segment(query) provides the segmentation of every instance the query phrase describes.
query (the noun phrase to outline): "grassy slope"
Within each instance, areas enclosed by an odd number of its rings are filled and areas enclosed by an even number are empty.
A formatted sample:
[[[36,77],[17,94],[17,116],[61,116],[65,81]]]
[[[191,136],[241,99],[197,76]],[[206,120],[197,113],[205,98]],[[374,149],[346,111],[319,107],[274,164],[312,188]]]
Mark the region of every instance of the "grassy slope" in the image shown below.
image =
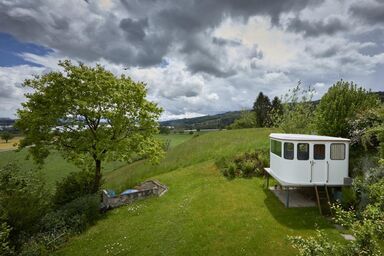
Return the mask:
[[[242,130],[232,130],[204,133],[197,137],[193,137],[188,143],[177,146],[168,152],[159,165],[153,165],[149,162],[141,161],[120,168],[106,176],[107,186],[120,190],[132,186],[145,179],[156,175],[178,169],[178,168],[185,167],[208,160],[217,159],[223,156],[231,156],[240,152],[252,150],[256,148],[267,148],[269,144],[267,139],[271,129],[244,129]]]
[[[66,176],[71,172],[80,170],[73,164],[68,162],[64,159],[61,156],[58,152],[52,152],[49,156],[45,161],[45,165],[41,168],[46,178],[47,184],[48,186],[53,187],[56,182]],[[19,152],[13,150],[0,152],[0,168],[7,164],[9,162],[14,162],[18,164],[21,169],[33,169],[38,167],[33,163],[32,159],[27,160],[27,150],[25,149]],[[170,139],[171,143],[170,147],[172,148],[185,141],[192,138],[192,135],[171,134],[173,135],[158,135],[158,138],[163,139]],[[112,171],[118,168],[126,165],[126,163],[116,161],[112,162],[103,164],[103,170],[104,174]],[[11,143],[6,144],[11,146]]]
[[[324,230],[332,239],[341,240],[340,236],[323,217],[319,216],[316,208],[287,209],[269,192],[262,188],[262,178],[226,180],[219,172],[213,163],[215,158],[257,148],[262,148],[268,145],[267,135],[270,131],[259,129],[224,131],[202,135],[172,149],[158,167],[151,167],[142,162],[112,172],[106,176],[109,184],[118,184],[116,172],[122,181],[127,178],[133,182],[145,177],[157,174],[155,178],[169,186],[169,190],[163,197],[153,198],[111,211],[99,222],[81,235],[73,238],[68,245],[56,253],[59,255],[225,255],[293,255],[297,254],[287,241],[287,235],[313,235],[315,225]],[[145,172],[141,176],[138,172]]]

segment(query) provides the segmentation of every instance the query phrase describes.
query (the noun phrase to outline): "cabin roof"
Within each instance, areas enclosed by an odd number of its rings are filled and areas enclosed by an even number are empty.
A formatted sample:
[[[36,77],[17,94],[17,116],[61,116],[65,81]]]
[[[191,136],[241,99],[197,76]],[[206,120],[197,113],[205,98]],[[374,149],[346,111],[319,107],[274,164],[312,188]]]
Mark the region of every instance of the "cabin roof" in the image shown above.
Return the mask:
[[[317,135],[295,134],[275,133],[274,133],[271,133],[269,136],[270,138],[282,140],[297,141],[331,141],[346,142],[350,142],[350,139],[343,138],[339,137],[321,136]]]

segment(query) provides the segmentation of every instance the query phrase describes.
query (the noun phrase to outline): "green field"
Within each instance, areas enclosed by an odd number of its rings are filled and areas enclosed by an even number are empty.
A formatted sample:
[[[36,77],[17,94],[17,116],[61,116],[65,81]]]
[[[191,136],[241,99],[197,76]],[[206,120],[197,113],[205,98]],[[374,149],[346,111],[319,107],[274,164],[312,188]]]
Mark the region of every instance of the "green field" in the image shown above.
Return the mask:
[[[80,170],[73,164],[68,162],[64,159],[61,156],[58,152],[52,152],[49,156],[45,161],[45,163],[42,167],[42,171],[46,179],[47,185],[53,188],[56,182],[66,176],[71,172]],[[23,151],[17,152],[13,150],[4,151],[0,151],[0,168],[10,162],[13,162],[19,165],[20,168],[26,170],[39,168],[31,159],[26,159],[28,154],[26,149],[21,150]],[[186,134],[174,134],[170,135],[158,135],[158,139],[164,140],[169,139],[171,142],[170,147],[171,149],[176,146],[192,138],[192,135]],[[127,165],[123,162],[114,161],[116,162],[112,162],[103,164],[103,173],[106,174],[118,168]],[[10,145],[12,143],[7,143]]]
[[[123,188],[148,178],[155,178],[167,185],[170,189],[164,196],[146,200],[108,212],[104,218],[84,233],[71,239],[63,248],[57,251],[57,255],[296,255],[297,251],[292,248],[287,240],[287,235],[313,235],[316,226],[323,230],[331,239],[341,241],[341,237],[328,221],[318,214],[317,208],[286,209],[268,190],[263,189],[263,182],[261,178],[227,180],[220,173],[213,161],[222,156],[229,156],[257,148],[268,148],[268,129],[247,129],[207,133],[191,139],[172,148],[159,165],[153,166],[142,161],[117,169],[106,174],[106,185],[115,188]]]

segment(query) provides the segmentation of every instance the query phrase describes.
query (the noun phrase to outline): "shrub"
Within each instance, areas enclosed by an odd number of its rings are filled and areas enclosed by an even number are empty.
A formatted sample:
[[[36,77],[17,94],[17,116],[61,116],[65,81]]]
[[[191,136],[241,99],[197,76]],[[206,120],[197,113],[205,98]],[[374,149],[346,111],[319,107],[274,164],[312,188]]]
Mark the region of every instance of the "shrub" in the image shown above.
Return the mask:
[[[9,237],[11,229],[7,223],[5,222],[1,222],[0,225],[0,255],[13,255],[14,253],[12,246],[10,245],[10,241]]]
[[[92,194],[94,195],[87,195],[77,198],[61,207],[56,213],[57,217],[62,219],[65,223],[67,228],[72,230],[73,232],[77,233],[81,232],[91,225],[94,224],[101,214],[99,214],[100,200],[99,195]],[[51,224],[59,224],[60,226],[60,222],[58,223],[52,222]]]
[[[93,193],[94,183],[94,174],[90,172],[86,171],[81,171],[75,172],[70,173],[67,177],[60,181],[56,185],[56,189],[55,193],[53,197],[53,203],[58,207],[70,202],[75,199]]]
[[[347,82],[341,80],[332,86],[322,98],[316,110],[316,127],[319,133],[323,135],[346,137],[349,135],[349,127],[348,120],[355,119],[358,112],[362,112],[378,105],[379,101],[377,96],[351,82]]]
[[[357,200],[355,192],[351,187],[342,187],[342,198],[341,202],[342,206],[346,209],[352,208],[356,208],[355,207],[357,203]]]
[[[216,166],[220,169],[223,175],[229,178],[240,177],[244,177],[261,176],[264,171],[264,167],[268,165],[268,162],[264,156],[263,157],[264,152],[260,151],[257,151],[249,153],[248,152],[237,156],[233,158],[221,158],[216,162]]]
[[[164,151],[168,151],[170,149],[171,141],[170,139],[167,139],[163,141],[162,146]]]
[[[244,111],[241,111],[240,117],[233,122],[233,123],[226,128],[230,129],[234,129],[251,128],[256,127],[256,120],[254,112],[252,111],[242,110]]]
[[[31,170],[29,171],[21,171],[16,164],[9,164],[0,170],[0,204],[5,220],[11,229],[9,236],[13,246],[14,245],[19,242],[20,236],[23,233],[30,234],[34,232],[38,229],[38,223],[40,218],[47,212],[51,196],[46,188],[45,183],[40,173]]]
[[[314,109],[315,107],[312,101],[313,96],[316,92],[311,88],[305,89],[301,87],[301,82],[299,81],[297,86],[289,90],[282,98],[283,103],[281,109],[276,111],[270,111],[270,117],[271,123],[275,126],[279,128],[286,133],[302,133],[307,134],[313,132],[314,114]]]

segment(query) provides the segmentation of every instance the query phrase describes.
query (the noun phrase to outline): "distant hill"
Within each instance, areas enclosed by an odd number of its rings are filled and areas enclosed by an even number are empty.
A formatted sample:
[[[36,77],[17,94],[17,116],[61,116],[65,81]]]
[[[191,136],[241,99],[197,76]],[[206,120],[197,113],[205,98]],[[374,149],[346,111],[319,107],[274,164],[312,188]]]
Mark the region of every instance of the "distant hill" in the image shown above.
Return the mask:
[[[165,121],[159,123],[163,126],[172,126],[176,129],[218,129],[223,128],[230,124],[234,122],[234,120],[240,117],[241,111],[232,111],[230,112],[226,112],[221,114],[202,116],[203,117],[188,118],[173,120]]]

